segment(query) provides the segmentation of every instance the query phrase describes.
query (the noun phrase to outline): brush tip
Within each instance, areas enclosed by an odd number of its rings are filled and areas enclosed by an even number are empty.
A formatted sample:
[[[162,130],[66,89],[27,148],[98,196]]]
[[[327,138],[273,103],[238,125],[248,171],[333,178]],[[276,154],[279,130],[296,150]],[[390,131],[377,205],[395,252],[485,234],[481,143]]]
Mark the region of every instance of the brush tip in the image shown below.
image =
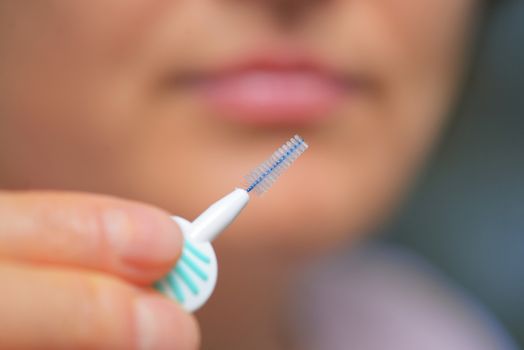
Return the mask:
[[[266,192],[283,172],[309,147],[302,137],[296,135],[285,143],[277,150],[265,161],[247,175],[245,177],[247,184],[245,188],[248,193],[253,191],[259,195],[261,195]]]

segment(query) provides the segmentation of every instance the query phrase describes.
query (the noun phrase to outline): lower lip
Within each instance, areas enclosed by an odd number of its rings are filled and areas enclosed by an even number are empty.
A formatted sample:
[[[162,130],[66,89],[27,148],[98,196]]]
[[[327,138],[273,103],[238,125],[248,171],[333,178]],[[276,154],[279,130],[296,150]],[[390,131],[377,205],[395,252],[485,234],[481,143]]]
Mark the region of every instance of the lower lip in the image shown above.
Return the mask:
[[[302,124],[314,122],[325,119],[336,106],[340,103],[347,91],[347,86],[333,78],[317,72],[303,71],[287,71],[248,71],[207,79],[200,85],[203,98],[208,105],[219,113],[213,113],[223,118],[245,123],[258,124]]]

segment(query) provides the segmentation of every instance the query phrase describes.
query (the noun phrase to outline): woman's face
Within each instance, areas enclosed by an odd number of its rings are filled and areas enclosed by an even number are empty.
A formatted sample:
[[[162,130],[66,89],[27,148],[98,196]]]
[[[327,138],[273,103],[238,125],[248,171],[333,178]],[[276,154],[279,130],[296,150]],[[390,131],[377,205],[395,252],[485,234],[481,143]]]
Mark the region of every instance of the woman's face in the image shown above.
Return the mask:
[[[271,154],[281,143],[298,132],[311,147],[263,198],[254,199],[224,240],[244,248],[269,246],[305,248],[328,245],[347,235],[365,231],[386,214],[435,139],[455,92],[474,17],[475,0],[288,0],[230,1],[208,0],[101,0],[81,1],[59,0],[0,0],[0,179],[2,187],[74,189],[109,193],[151,202],[191,220],[206,206],[242,182],[242,176]]]

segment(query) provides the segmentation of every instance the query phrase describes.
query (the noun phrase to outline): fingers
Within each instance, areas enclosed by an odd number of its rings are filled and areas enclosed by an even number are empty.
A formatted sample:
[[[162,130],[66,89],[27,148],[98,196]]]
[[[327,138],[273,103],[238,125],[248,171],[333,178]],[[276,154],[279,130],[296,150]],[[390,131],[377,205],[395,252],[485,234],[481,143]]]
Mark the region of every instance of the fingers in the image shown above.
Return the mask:
[[[117,280],[100,275],[48,268],[32,268],[27,266],[1,264],[0,269],[0,277],[2,284],[0,291],[0,343],[4,349],[134,349],[142,350],[157,349],[167,349],[184,350],[197,349],[199,341],[198,329],[192,316],[186,314],[174,303],[156,294],[145,292]]]
[[[71,265],[108,272],[122,277],[136,283],[150,283],[164,275],[175,262],[181,250],[182,238],[177,226],[166,213],[150,206],[103,196],[84,194],[41,192],[0,192],[0,258],[22,260],[32,262]]]

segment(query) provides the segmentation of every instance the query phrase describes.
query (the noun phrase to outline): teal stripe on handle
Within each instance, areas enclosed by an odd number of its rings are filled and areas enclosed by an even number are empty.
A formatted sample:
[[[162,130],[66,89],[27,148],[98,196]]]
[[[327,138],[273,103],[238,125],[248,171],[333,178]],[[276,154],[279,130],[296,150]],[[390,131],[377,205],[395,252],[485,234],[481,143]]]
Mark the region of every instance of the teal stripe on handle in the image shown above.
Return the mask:
[[[175,270],[183,281],[194,295],[198,294],[199,290],[197,286],[188,274],[184,268],[184,267],[179,264],[178,264],[175,269]]]
[[[188,241],[187,242],[186,240],[185,245],[188,251],[194,255],[200,260],[205,263],[208,264],[212,261],[211,260],[208,256],[204,254],[199,250],[192,244]]]
[[[182,255],[181,262],[185,263],[201,280],[206,281],[208,280],[208,276],[185,252]]]
[[[175,295],[175,296],[180,303],[184,303],[185,301],[185,296],[178,282],[175,277],[175,276],[172,272],[168,274],[167,279],[167,280]]]

